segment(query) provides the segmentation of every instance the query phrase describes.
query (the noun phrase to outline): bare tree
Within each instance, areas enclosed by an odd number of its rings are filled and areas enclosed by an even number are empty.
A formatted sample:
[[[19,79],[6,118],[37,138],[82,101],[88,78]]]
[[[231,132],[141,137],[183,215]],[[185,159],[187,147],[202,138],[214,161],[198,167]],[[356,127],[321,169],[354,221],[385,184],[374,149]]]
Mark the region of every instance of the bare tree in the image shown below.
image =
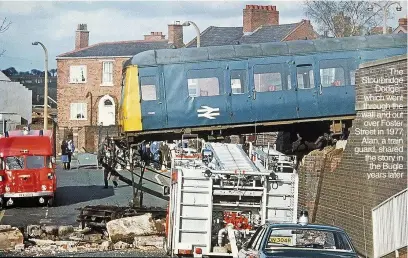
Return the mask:
[[[378,9],[370,10],[370,1],[317,1],[305,0],[305,14],[318,26],[317,30],[321,33],[326,32],[332,36],[337,37],[346,37],[366,34],[371,28],[378,26],[382,20],[382,12]]]
[[[11,21],[8,20],[7,17],[3,19],[0,19],[0,33],[2,33],[8,30],[11,24]],[[5,50],[0,50],[0,57],[4,54]]]

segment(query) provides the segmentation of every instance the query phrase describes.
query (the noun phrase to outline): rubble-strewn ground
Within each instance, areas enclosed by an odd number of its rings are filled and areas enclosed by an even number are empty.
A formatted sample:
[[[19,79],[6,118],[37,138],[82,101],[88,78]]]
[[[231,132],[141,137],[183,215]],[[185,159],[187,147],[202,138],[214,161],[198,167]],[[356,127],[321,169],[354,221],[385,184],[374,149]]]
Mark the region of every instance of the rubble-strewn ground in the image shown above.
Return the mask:
[[[136,250],[125,250],[117,251],[119,250],[107,251],[86,252],[76,253],[65,252],[63,253],[58,253],[52,254],[50,251],[49,253],[45,252],[40,254],[35,255],[27,253],[13,252],[0,252],[0,257],[6,257],[4,256],[11,257],[42,257],[40,256],[47,257],[51,256],[64,257],[74,257],[72,256],[79,257],[167,257],[163,251],[155,250]]]
[[[120,181],[118,188],[109,187],[108,189],[103,189],[103,170],[91,169],[76,169],[73,161],[73,169],[69,170],[62,170],[60,165],[57,171],[58,188],[57,193],[57,205],[54,207],[42,207],[37,205],[36,201],[17,201],[14,206],[6,208],[0,212],[0,225],[10,225],[22,229],[27,238],[27,226],[34,225],[39,225],[42,227],[49,225],[47,230],[52,231],[52,225],[72,225],[77,228],[80,224],[76,221],[79,211],[75,209],[90,205],[106,205],[127,206],[132,198],[132,188]],[[112,256],[143,257],[147,256],[154,257],[163,257],[164,253],[161,249],[150,247],[145,247],[141,249],[134,249],[132,246],[122,247],[118,250],[110,250],[114,247],[111,247],[107,250],[102,251],[100,243],[81,244],[76,247],[56,244],[46,245],[40,248],[38,245],[33,246],[29,246],[26,241],[25,251],[0,252],[0,256],[84,256],[105,257]],[[143,201],[146,206],[166,207],[168,202],[146,194]],[[146,173],[145,177],[155,182],[163,184],[168,184],[168,178],[151,173]],[[161,187],[150,182],[144,181],[145,186],[160,192],[162,191]],[[121,174],[126,177],[131,178],[129,171],[122,171]],[[139,177],[135,177],[137,181]]]
[[[103,170],[89,169],[81,169],[77,170],[73,161],[74,168],[70,170],[63,170],[59,167],[57,170],[57,182],[58,186],[57,195],[57,207],[39,207],[35,201],[27,202],[17,202],[15,206],[5,209],[3,216],[0,215],[0,224],[6,224],[18,227],[24,227],[31,224],[66,225],[77,225],[76,216],[80,213],[75,209],[89,205],[108,205],[127,206],[132,198],[132,188],[119,180],[119,188],[113,188],[111,181],[108,189],[103,189]],[[167,202],[156,197],[144,194],[144,205],[149,206],[166,207]],[[152,173],[146,173],[144,176],[155,182],[168,183],[168,178]],[[162,193],[162,188],[148,181],[144,181],[145,186],[153,189]],[[126,171],[120,171],[122,175],[131,178],[130,173]],[[139,177],[135,177],[137,181]]]

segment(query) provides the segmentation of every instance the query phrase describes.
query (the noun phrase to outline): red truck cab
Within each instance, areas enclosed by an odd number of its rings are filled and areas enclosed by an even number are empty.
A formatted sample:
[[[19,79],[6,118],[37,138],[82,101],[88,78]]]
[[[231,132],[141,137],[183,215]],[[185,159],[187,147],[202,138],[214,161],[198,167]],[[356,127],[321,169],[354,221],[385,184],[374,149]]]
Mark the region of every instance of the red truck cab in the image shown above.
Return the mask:
[[[7,206],[11,206],[16,198],[36,198],[40,204],[45,204],[52,205],[54,200],[57,186],[56,180],[55,169],[54,146],[53,142],[52,131],[35,130],[7,131],[4,136],[0,138],[0,176],[5,175],[0,182],[0,194],[3,193],[2,200]]]

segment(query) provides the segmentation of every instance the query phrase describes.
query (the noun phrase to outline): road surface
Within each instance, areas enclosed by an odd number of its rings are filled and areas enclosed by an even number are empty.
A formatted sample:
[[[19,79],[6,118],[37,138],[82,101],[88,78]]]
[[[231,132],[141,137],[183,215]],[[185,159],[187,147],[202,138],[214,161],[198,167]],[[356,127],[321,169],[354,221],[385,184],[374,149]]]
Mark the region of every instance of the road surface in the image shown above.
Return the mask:
[[[71,170],[65,170],[59,165],[56,172],[57,176],[57,202],[56,207],[41,207],[34,201],[16,202],[14,206],[8,207],[0,212],[0,224],[7,224],[19,227],[25,227],[30,224],[65,225],[72,225],[77,226],[76,218],[79,213],[77,209],[89,205],[105,205],[128,206],[132,198],[132,191],[131,187],[120,181],[118,188],[113,188],[112,182],[107,190],[103,188],[103,169],[95,169],[75,168],[75,163],[73,162]],[[143,204],[147,206],[166,207],[167,202],[151,195],[144,194]],[[146,172],[145,177],[154,182],[165,184],[169,184],[169,179],[163,175],[158,175],[151,172]],[[154,183],[145,180],[143,185],[159,192],[162,192],[162,188]],[[119,172],[126,177],[131,178],[131,173],[125,170]],[[139,177],[135,177],[137,181]]]

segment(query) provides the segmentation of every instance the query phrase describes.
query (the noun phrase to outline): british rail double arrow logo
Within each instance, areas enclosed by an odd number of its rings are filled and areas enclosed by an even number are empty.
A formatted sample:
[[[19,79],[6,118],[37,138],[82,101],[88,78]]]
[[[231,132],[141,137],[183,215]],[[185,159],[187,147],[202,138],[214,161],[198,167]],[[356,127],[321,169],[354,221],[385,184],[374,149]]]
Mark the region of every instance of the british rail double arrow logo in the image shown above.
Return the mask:
[[[219,108],[214,108],[207,106],[201,106],[201,109],[197,109],[198,117],[204,117],[210,119],[215,119],[217,115],[218,116],[220,115],[219,110]]]

